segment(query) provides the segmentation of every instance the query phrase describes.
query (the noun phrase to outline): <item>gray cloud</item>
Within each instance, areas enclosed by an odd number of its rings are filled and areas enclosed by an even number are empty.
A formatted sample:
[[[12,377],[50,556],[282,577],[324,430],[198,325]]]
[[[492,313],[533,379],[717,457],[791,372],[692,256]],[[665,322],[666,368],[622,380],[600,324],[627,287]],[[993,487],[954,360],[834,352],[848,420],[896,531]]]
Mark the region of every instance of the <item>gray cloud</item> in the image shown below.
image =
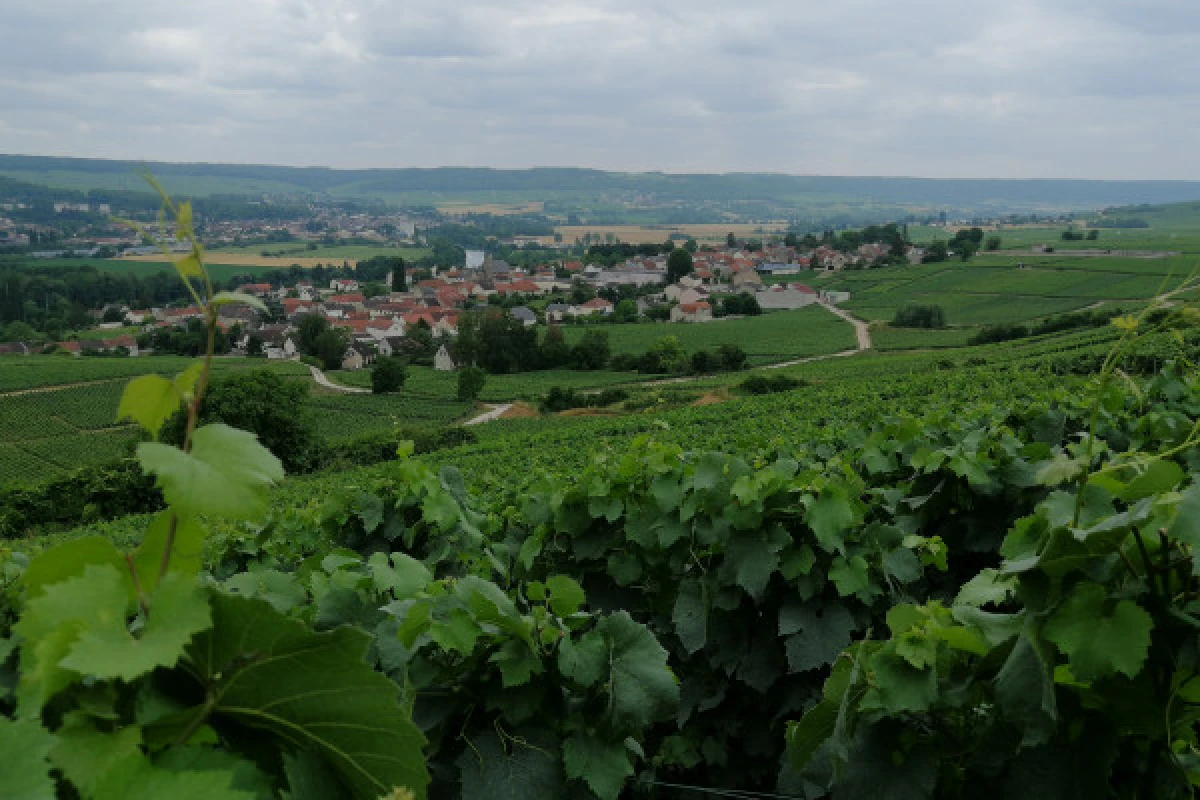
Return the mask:
[[[38,5],[0,0],[0,151],[128,158],[363,166],[576,165],[615,169],[1023,177],[1200,178],[1200,160],[1191,141],[1200,120],[1200,9],[1193,0],[928,0],[904,4],[882,0],[462,0],[206,0],[188,5],[141,1],[56,0]]]

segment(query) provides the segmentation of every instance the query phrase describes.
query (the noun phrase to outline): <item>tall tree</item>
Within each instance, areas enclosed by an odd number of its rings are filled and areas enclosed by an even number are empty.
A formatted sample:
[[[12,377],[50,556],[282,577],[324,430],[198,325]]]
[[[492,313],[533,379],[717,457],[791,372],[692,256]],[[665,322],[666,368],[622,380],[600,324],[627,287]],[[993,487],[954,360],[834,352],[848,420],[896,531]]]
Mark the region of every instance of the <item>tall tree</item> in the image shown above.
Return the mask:
[[[672,251],[667,262],[667,275],[668,283],[676,283],[679,279],[693,271],[693,259],[691,253],[684,249],[680,248]]]

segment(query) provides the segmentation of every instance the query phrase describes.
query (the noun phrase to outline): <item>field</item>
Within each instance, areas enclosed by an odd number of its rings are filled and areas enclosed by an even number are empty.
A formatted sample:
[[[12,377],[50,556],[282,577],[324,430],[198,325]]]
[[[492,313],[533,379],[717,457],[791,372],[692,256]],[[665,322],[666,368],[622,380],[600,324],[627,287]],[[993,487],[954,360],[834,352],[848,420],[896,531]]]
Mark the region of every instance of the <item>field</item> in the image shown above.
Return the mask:
[[[95,268],[98,272],[143,277],[162,272],[174,276],[174,267],[160,257],[147,257],[143,260],[124,259],[74,258],[52,259],[31,259],[20,257],[0,257],[0,267],[11,263],[28,264],[39,268],[74,267],[88,266]],[[214,280],[224,282],[234,277],[249,275],[255,277],[268,274],[276,267],[250,266],[235,266],[219,264],[211,264],[209,271]]]
[[[788,229],[785,221],[760,224],[730,223],[726,224],[634,225],[602,225],[556,226],[555,231],[562,236],[563,243],[572,243],[588,234],[595,238],[603,239],[610,235],[622,242],[633,244],[661,243],[671,236],[693,238],[702,243],[716,243],[724,241],[729,232],[740,238],[765,238],[772,234],[782,234]],[[552,243],[553,237],[542,237]]]
[[[378,255],[401,256],[409,260],[419,259],[429,254],[429,250],[422,248],[405,248],[350,245],[322,247],[311,251],[304,246],[267,244],[232,248],[224,248],[207,251],[207,263],[212,265],[216,278],[216,269],[233,267],[241,269],[249,267],[262,269],[285,268],[295,265],[310,268],[320,265],[341,266],[344,262],[352,263]],[[155,255],[121,257],[118,262],[145,262],[162,263],[162,257]],[[286,255],[263,256],[263,252],[278,253],[282,252]]]
[[[855,341],[853,327],[819,306],[793,311],[770,312],[759,316],[692,324],[672,323],[653,323],[565,326],[563,330],[569,343],[577,342],[587,330],[607,331],[612,353],[642,354],[661,337],[672,336],[678,338],[685,352],[689,354],[701,349],[713,349],[724,343],[737,344],[745,350],[753,366],[854,349]]]

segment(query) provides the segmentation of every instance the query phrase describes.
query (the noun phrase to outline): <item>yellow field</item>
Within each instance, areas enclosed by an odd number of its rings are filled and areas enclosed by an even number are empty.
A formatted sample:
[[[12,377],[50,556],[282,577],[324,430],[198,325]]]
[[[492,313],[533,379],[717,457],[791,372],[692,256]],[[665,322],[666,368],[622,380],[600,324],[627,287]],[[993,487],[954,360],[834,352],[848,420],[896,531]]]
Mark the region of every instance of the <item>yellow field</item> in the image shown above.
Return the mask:
[[[335,258],[329,256],[318,258],[291,256],[277,257],[268,257],[244,253],[223,253],[219,251],[208,251],[205,258],[206,263],[233,266],[286,268],[296,265],[306,268],[311,268],[322,265],[342,266],[344,262],[354,263],[356,259]],[[146,255],[124,256],[120,260],[151,262],[163,262],[163,255]]]
[[[650,226],[624,225],[600,225],[556,226],[556,232],[561,234],[565,243],[571,243],[589,233],[595,238],[612,234],[622,242],[633,244],[662,243],[670,234],[677,234],[693,238],[702,243],[723,241],[730,231],[740,238],[752,238],[785,233],[787,228],[785,221],[757,224],[734,223],[720,224],[693,224]]]

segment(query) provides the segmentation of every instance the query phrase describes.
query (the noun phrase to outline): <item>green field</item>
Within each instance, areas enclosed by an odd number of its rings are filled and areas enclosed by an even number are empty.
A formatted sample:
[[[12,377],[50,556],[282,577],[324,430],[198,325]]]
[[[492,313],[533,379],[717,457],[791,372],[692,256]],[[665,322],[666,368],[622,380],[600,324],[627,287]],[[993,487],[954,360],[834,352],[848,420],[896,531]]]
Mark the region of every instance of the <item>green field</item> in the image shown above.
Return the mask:
[[[98,272],[143,277],[162,272],[168,273],[174,278],[175,272],[173,265],[165,261],[138,261],[119,259],[77,258],[45,259],[31,259],[24,257],[0,256],[0,267],[9,264],[25,264],[40,268],[94,267]],[[267,275],[278,270],[278,266],[245,266],[214,264],[208,264],[208,270],[213,280],[225,282],[234,277],[249,275],[257,277]]]
[[[410,261],[428,256],[431,251],[426,248],[412,247],[398,247],[379,245],[326,245],[320,244],[314,249],[310,249],[306,243],[263,243],[265,244],[236,246],[232,245],[211,246],[207,251],[210,262],[219,263],[223,254],[232,254],[258,256],[266,253],[279,258],[295,257],[309,259],[329,259],[333,261],[347,260],[352,262],[367,259],[377,255],[400,256]]]
[[[653,323],[565,326],[563,330],[569,343],[576,343],[588,329],[607,332],[612,353],[642,354],[661,337],[672,336],[678,338],[685,352],[690,353],[703,349],[713,349],[723,343],[736,344],[745,350],[752,366],[836,352],[855,348],[853,327],[822,308],[812,307],[794,311],[769,312],[757,317],[717,320],[707,323]]]

